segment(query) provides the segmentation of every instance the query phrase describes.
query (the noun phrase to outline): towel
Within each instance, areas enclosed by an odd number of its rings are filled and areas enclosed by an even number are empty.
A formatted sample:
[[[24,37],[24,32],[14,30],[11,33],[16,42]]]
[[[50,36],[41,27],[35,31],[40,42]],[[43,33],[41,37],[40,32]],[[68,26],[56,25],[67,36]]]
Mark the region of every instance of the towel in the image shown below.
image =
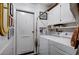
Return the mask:
[[[79,40],[79,26],[74,30],[71,40],[71,46],[75,48],[75,49],[78,48]]]

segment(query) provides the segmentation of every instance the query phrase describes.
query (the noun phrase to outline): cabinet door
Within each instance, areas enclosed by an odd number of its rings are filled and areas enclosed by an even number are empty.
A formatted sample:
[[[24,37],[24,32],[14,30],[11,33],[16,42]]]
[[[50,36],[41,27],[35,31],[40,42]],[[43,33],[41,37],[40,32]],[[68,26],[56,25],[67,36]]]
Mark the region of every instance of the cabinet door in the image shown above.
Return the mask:
[[[60,23],[66,23],[71,22],[75,22],[75,20],[73,16],[71,11],[70,10],[70,4],[68,3],[61,3],[60,6],[61,4],[60,9],[60,19],[61,19]]]
[[[41,55],[48,55],[48,40],[44,38],[40,38],[40,47],[39,51]]]
[[[67,53],[66,52],[61,49],[63,48],[59,49],[57,45],[58,45],[58,43],[50,40],[48,41],[49,43],[49,54],[52,55],[67,55]],[[61,48],[61,44],[59,44],[60,46]]]
[[[50,44],[49,48],[50,46],[49,50],[49,54],[52,55],[61,55],[57,50],[56,52],[57,48],[56,49],[53,45],[51,46]]]
[[[60,19],[60,3],[59,5],[55,7],[55,8],[48,12],[48,25],[58,24]]]

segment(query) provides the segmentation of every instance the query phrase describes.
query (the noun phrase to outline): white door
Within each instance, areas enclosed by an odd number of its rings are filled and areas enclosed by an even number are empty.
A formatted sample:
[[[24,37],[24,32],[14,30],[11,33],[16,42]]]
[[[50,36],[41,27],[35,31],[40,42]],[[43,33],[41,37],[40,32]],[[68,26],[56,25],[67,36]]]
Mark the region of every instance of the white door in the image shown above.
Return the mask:
[[[29,53],[30,52],[34,51],[34,46],[33,33],[31,32],[35,31],[33,29],[34,25],[33,27],[34,24],[33,22],[34,20],[34,13],[24,11],[18,10],[17,11],[17,54]]]

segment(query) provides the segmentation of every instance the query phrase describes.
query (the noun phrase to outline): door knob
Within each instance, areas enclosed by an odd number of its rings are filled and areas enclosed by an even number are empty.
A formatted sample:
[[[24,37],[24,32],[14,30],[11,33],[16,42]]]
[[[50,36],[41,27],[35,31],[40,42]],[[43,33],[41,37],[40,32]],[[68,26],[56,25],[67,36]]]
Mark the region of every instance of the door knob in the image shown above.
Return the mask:
[[[34,31],[31,32],[34,33]]]

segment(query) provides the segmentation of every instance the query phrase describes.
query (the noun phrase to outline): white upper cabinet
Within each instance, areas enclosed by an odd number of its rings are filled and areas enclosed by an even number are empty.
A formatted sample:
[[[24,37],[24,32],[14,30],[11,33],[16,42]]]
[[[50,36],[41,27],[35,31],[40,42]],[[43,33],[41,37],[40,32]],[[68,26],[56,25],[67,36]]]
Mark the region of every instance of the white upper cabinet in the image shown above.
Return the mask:
[[[60,4],[50,11],[48,13],[48,25],[51,25],[64,23],[75,22],[75,20],[73,16],[71,11],[70,10],[70,4],[68,3],[60,3]]]
[[[48,25],[55,24],[59,23],[60,17],[60,5],[57,6],[53,9],[48,12]]]
[[[74,16],[73,16],[71,11],[70,10],[70,4],[68,3],[61,3],[60,6],[60,19],[61,19],[60,23],[64,23],[75,22]]]

